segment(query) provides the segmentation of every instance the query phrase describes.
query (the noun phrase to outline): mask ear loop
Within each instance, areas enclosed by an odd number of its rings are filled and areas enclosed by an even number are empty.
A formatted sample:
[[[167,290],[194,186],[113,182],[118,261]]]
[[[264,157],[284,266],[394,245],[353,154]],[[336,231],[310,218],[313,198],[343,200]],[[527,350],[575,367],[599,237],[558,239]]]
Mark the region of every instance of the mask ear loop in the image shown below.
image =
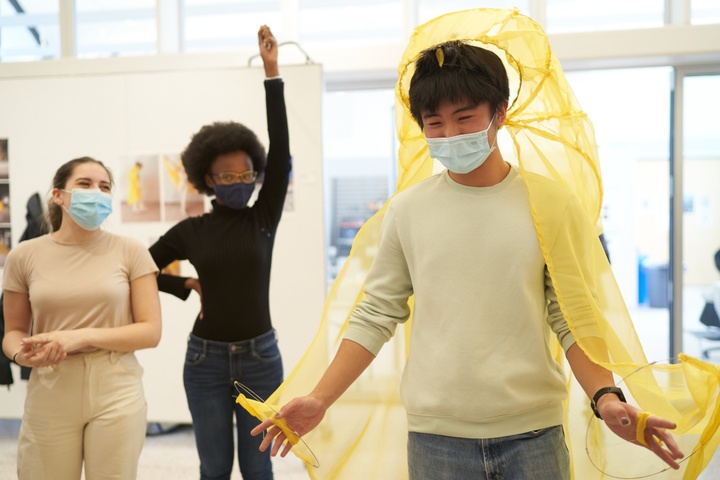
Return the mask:
[[[268,404],[266,402],[263,398],[258,395],[248,387],[238,381],[234,381],[234,385],[239,394],[242,390],[247,394],[254,400],[258,402],[262,403],[275,413],[277,416],[280,413],[277,411]],[[310,453],[314,460],[312,467],[319,468],[320,464],[316,456],[309,446],[300,435],[296,431],[292,431],[304,445]],[[263,430],[263,437],[264,439],[266,434]],[[233,398],[237,398],[236,396]]]
[[[491,152],[496,149],[499,130],[499,128],[500,128],[496,121],[498,110],[496,109],[491,119],[490,123],[488,127],[488,132],[494,122],[496,125],[496,131],[494,140],[492,146],[490,146],[490,150]]]
[[[612,478],[623,480],[631,480],[647,478],[659,475],[672,469],[668,466],[654,473],[644,474],[633,476],[621,476],[606,472],[604,468],[596,463],[591,453],[590,440],[593,422],[603,422],[592,414],[588,423],[586,433],[585,448],[588,459],[591,464],[595,468],[605,476]],[[636,369],[621,379],[616,386],[622,386],[626,379],[643,369],[661,363],[673,363],[678,358],[671,358],[666,360],[656,361],[651,362]],[[704,443],[700,444],[689,454],[676,462],[680,464],[686,461],[696,453],[702,449],[709,440],[708,438]],[[620,445],[629,445],[626,441],[617,437]],[[610,432],[609,435],[616,435]],[[607,465],[607,458],[605,462]]]

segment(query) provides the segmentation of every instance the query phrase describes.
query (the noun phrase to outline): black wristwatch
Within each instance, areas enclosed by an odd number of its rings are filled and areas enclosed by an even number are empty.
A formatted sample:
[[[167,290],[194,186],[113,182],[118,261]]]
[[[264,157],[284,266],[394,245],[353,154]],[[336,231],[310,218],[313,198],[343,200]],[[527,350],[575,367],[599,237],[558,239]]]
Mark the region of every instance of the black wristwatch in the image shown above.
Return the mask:
[[[622,391],[619,387],[610,386],[608,387],[604,387],[598,390],[593,397],[590,403],[591,408],[593,412],[597,418],[602,419],[600,414],[597,409],[597,403],[602,396],[609,393],[613,393],[617,395],[622,403],[626,403],[625,397]]]

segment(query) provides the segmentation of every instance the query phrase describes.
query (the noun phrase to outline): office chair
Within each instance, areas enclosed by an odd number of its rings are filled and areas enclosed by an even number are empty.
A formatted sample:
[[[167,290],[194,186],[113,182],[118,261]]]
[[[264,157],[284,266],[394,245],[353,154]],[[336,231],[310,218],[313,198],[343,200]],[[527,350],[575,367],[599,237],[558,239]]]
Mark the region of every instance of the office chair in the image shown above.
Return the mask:
[[[704,330],[691,332],[697,337],[713,341],[720,341],[720,282],[717,282],[704,293],[705,304],[700,317],[700,322],[708,328]],[[708,360],[710,351],[720,350],[720,345],[702,350],[702,357]],[[714,258],[717,269],[720,271],[720,250],[718,250]]]

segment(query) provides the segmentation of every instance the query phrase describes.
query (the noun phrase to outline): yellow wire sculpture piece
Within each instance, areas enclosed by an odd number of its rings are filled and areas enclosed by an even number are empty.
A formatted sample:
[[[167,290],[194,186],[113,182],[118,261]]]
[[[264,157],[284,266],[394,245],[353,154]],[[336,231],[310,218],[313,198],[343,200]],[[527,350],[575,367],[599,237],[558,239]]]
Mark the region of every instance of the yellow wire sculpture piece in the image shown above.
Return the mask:
[[[541,27],[516,9],[476,9],[446,14],[416,28],[400,62],[396,90],[396,124],[399,141],[398,192],[431,176],[433,166],[423,134],[409,112],[408,92],[415,61],[424,50],[454,39],[492,50],[504,61],[510,79],[511,95],[505,126],[510,136],[521,175],[528,187],[533,217],[541,247],[564,315],[578,344],[592,360],[613,372],[619,378],[627,378],[624,387],[629,402],[678,424],[674,437],[689,458],[669,478],[695,479],[710,460],[720,440],[719,370],[716,366],[682,354],[675,365],[649,365],[599,240],[602,183],[593,127],[573,93]],[[412,323],[410,319],[351,388],[329,409],[321,425],[303,437],[317,455],[321,467],[307,467],[311,479],[407,479],[406,451],[407,431],[405,412],[398,393]],[[341,339],[350,312],[363,295],[363,283],[376,248],[387,203],[358,232],[350,254],[328,294],[318,333],[302,359],[268,401],[275,408],[310,392],[324,372]],[[590,462],[585,450],[587,425],[592,414],[586,396],[569,373],[565,428],[575,480],[605,479],[603,468]],[[663,462],[638,464],[633,460],[641,447],[625,442],[621,456],[610,460],[625,479],[662,471]],[[582,206],[581,213],[561,224],[556,211],[558,183],[568,189]],[[619,441],[597,430],[588,443],[594,458],[601,458],[607,444]],[[563,351],[556,340],[551,340],[557,361],[564,365]]]

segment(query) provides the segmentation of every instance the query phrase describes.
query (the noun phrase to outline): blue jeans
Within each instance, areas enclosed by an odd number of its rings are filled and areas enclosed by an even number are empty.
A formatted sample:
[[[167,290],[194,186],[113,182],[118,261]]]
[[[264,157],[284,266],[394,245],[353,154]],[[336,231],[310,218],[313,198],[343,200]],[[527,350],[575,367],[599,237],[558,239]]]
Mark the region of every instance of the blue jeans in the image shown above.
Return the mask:
[[[413,432],[409,432],[408,443],[409,480],[570,480],[569,454],[565,443],[562,425],[539,430],[505,437],[485,439],[468,439]]]
[[[274,392],[283,380],[282,364],[275,331],[273,330],[252,339],[229,343],[205,340],[190,334],[184,370],[184,385],[193,422],[193,426],[200,463],[200,480],[229,480],[232,472],[234,452],[233,427],[233,414],[236,420],[238,444],[237,448],[240,471],[244,480],[273,480],[273,475],[269,449],[265,452],[258,451],[263,436],[252,437],[249,431],[260,423],[235,402],[237,394],[234,381],[240,382],[264,399]]]

